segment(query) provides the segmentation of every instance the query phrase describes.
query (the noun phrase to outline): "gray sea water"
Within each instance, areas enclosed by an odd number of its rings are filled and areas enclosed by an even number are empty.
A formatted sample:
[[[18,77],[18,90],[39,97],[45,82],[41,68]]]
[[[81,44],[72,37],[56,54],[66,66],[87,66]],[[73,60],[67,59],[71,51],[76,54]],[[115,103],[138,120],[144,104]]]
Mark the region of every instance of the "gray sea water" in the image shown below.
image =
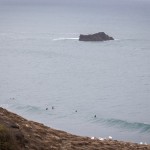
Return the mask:
[[[0,3],[0,106],[16,113],[28,119],[40,122],[51,127],[79,135],[101,137],[107,137],[110,135],[115,139],[136,142],[145,142],[150,143],[150,46],[150,1],[146,0],[132,0],[128,1],[122,0],[104,0],[89,0],[85,1],[73,0],[27,1],[1,0]],[[116,39],[114,41],[100,42],[85,42],[77,41],[80,33],[84,34],[100,32],[103,31]]]

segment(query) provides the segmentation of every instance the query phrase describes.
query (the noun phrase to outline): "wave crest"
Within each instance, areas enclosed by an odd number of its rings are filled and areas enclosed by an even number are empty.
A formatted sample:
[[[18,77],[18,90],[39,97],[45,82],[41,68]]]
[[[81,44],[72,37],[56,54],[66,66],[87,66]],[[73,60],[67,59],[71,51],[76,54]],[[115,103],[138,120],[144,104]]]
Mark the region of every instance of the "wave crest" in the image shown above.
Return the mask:
[[[53,39],[53,41],[57,41],[68,40],[78,40],[80,38],[55,38],[57,39]]]
[[[150,124],[137,122],[129,122],[124,120],[116,119],[100,119],[99,121],[104,124],[110,127],[115,126],[113,127],[123,128],[129,130],[135,130],[141,132],[141,133],[146,132],[150,132]]]

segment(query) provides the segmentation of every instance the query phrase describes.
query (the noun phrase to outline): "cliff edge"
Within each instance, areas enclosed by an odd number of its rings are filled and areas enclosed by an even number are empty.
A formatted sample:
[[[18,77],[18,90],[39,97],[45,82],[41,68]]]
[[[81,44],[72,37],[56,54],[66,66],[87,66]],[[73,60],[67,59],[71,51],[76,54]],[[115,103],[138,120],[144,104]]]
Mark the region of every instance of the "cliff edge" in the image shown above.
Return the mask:
[[[150,150],[150,145],[142,145],[134,143],[124,142],[113,140],[107,140],[101,141],[97,139],[92,139],[88,137],[85,137],[73,135],[66,132],[50,128],[40,123],[39,123],[25,119],[18,115],[8,111],[7,110],[0,107],[0,150],[138,150],[136,149],[145,150]]]

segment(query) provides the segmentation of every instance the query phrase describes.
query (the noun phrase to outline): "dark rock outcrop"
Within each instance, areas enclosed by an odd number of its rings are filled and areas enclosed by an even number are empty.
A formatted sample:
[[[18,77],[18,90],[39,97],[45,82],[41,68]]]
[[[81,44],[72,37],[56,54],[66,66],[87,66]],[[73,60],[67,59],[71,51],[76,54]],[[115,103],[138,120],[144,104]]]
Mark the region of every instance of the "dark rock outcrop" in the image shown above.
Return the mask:
[[[82,35],[82,33],[79,38],[79,41],[101,41],[114,40],[114,38],[109,36],[103,32],[100,32],[98,33],[86,35]]]

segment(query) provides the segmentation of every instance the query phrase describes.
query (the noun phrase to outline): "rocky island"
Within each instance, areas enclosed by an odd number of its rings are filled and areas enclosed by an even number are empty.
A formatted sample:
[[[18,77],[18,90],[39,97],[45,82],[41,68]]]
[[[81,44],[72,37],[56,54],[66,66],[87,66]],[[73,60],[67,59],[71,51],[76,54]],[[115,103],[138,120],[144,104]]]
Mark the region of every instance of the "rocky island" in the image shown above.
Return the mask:
[[[0,150],[150,150],[150,145],[139,144],[119,141],[110,139],[101,140],[97,138],[84,137],[75,135],[62,131],[50,128],[40,123],[39,123],[25,119],[18,115],[8,111],[5,109],[0,107]]]
[[[79,41],[101,41],[114,40],[114,38],[109,36],[103,32],[98,32],[100,33],[90,34],[86,35],[80,34],[79,39]]]

